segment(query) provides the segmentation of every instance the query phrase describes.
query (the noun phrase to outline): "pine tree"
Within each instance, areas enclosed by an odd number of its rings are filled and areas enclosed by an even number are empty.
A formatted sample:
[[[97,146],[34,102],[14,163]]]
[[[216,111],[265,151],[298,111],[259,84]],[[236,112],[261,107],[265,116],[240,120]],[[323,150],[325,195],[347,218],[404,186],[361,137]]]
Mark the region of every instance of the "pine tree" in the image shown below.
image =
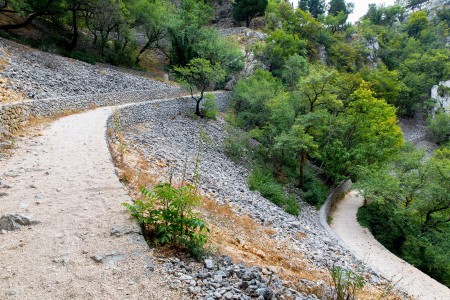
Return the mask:
[[[331,15],[336,16],[341,12],[348,13],[347,8],[347,4],[346,6],[345,0],[331,0],[330,2],[330,6],[328,12]]]
[[[298,6],[301,10],[305,11],[309,11],[308,8],[308,2],[310,1],[306,0],[300,0],[298,4]]]
[[[322,15],[325,11],[325,1],[323,0],[299,0],[299,8],[305,11],[309,11],[316,19],[319,15]]]
[[[268,0],[236,0],[233,4],[233,16],[236,21],[246,21],[246,26],[249,27],[251,20],[255,17],[259,15],[263,15],[268,4]]]

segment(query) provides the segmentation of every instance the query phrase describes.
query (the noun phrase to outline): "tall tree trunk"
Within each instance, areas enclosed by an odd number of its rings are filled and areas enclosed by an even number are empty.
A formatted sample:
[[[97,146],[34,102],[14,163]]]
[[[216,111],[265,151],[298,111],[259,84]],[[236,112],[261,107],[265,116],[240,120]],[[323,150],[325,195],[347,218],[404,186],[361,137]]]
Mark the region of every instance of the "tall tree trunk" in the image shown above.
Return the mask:
[[[74,4],[72,8],[72,22],[73,32],[73,36],[70,43],[67,48],[67,50],[71,51],[75,49],[76,48],[79,37],[79,32],[78,28],[77,15],[78,9],[80,8],[80,4],[78,3],[76,4]]]
[[[305,151],[302,151],[300,154],[300,188],[303,189],[304,187],[305,179],[304,172],[304,168],[306,161],[306,159],[307,155]]]
[[[140,62],[140,58],[143,53],[150,47],[151,43],[150,39],[141,49],[137,55],[135,63],[138,64]]]
[[[200,105],[201,99],[197,99],[199,100],[196,100],[196,110],[195,114],[198,116],[201,116],[200,107]]]

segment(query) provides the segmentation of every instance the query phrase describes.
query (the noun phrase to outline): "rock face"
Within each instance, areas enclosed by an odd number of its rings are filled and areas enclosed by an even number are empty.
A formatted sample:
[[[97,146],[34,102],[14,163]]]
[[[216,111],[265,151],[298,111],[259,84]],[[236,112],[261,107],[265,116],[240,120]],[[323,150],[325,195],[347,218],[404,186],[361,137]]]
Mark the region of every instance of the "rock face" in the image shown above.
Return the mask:
[[[0,231],[12,231],[19,230],[24,226],[29,226],[38,224],[41,223],[37,221],[33,221],[29,218],[25,216],[18,214],[7,214],[1,217],[0,218]]]
[[[439,109],[448,110],[446,111],[450,110],[450,80],[446,81],[443,81],[439,82],[439,84],[432,87],[431,94],[431,98],[436,100],[436,102],[435,111]]]
[[[378,38],[376,37],[372,37],[371,39],[367,39],[366,42],[366,48],[368,51],[368,60],[370,61],[371,65],[372,68],[376,68],[379,60],[378,55],[379,45]]]
[[[436,17],[437,11],[443,8],[448,8],[450,5],[450,1],[446,0],[428,0],[413,6],[407,9],[407,13],[408,15],[414,12],[419,10],[423,10],[427,11],[428,15],[428,19],[430,20]]]

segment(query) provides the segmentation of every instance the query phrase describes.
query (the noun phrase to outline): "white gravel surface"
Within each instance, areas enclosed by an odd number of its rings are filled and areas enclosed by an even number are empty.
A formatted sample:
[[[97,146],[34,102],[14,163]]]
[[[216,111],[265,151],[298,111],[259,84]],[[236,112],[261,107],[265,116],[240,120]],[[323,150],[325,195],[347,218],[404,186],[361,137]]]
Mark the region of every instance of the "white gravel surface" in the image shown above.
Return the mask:
[[[0,162],[0,215],[15,213],[28,216],[41,223],[19,230],[0,234],[0,299],[180,299],[185,298],[167,286],[162,275],[158,273],[158,261],[154,259],[142,236],[138,234],[139,228],[131,219],[120,203],[129,200],[126,191],[116,176],[105,139],[106,120],[112,108],[103,108],[63,118],[53,123],[39,136],[21,141],[12,158]],[[153,273],[150,265],[156,268]]]
[[[375,239],[368,229],[361,227],[358,222],[356,216],[358,210],[363,204],[363,199],[356,191],[352,191],[342,200],[336,204],[331,227],[359,259],[387,278],[392,280],[392,283],[417,299],[430,300],[443,300],[450,299],[450,289],[433,279],[427,275],[396,256],[389,251]]]

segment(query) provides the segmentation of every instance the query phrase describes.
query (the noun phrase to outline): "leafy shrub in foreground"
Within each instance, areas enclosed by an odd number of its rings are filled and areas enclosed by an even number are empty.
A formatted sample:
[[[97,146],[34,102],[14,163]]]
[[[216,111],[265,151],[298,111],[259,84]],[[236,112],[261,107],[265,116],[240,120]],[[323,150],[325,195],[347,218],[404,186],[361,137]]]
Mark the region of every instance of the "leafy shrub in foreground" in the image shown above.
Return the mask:
[[[357,299],[357,292],[363,288],[365,284],[364,278],[359,274],[356,273],[351,270],[344,269],[339,266],[334,266],[329,270],[332,280],[333,288],[333,299],[340,300],[352,300]]]
[[[142,195],[141,199],[135,200],[133,204],[123,203],[123,204],[139,222],[144,229],[147,237],[157,244],[171,244],[185,248],[194,256],[201,257],[204,252],[203,250],[207,240],[207,234],[209,230],[206,226],[205,222],[198,217],[198,213],[193,212],[192,208],[200,204],[200,198],[194,186],[188,185],[177,188],[168,183],[160,183],[151,190],[144,187],[141,190]]]

